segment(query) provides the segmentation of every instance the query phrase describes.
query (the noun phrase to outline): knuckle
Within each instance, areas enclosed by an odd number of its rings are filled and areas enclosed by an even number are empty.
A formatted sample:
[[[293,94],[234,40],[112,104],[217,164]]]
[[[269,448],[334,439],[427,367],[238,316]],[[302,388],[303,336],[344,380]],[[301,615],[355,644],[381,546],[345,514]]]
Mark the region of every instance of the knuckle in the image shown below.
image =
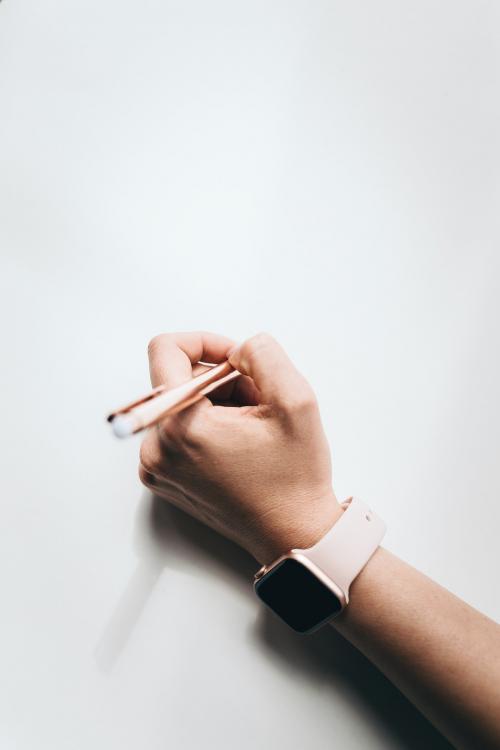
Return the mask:
[[[158,434],[162,446],[170,452],[177,452],[181,446],[183,434],[183,429],[181,424],[175,416],[165,418],[158,426]]]
[[[143,469],[143,470],[149,474],[154,473],[158,470],[160,463],[160,457],[158,447],[148,436],[142,443],[140,447],[140,465]]]
[[[178,418],[173,417],[164,421],[160,426],[160,438],[163,444],[167,446],[168,450],[180,458],[183,454],[188,454],[194,451],[198,451],[206,440],[206,429],[205,420],[197,416],[188,418],[188,415],[183,415]]]
[[[289,407],[292,412],[303,414],[315,411],[318,407],[318,404],[316,396],[312,388],[307,384],[296,391],[296,393],[289,403]]]
[[[138,467],[138,472],[141,483],[147,487],[151,487],[154,483],[154,479],[152,474],[146,470],[144,466],[140,463]]]
[[[150,358],[153,358],[162,352],[169,345],[175,344],[179,335],[180,334],[174,333],[159,333],[151,339],[148,344],[148,354]]]
[[[169,340],[172,334],[164,333],[160,334],[156,335],[149,341],[147,349],[149,358],[151,359],[155,358]]]
[[[187,423],[183,423],[182,428],[180,433],[180,437],[183,447],[189,451],[198,451],[203,445],[205,441],[206,432],[204,420],[197,418],[191,420]]]
[[[242,352],[248,357],[254,356],[259,351],[265,348],[267,348],[278,345],[276,341],[268,332],[259,332],[244,343],[242,347]]]

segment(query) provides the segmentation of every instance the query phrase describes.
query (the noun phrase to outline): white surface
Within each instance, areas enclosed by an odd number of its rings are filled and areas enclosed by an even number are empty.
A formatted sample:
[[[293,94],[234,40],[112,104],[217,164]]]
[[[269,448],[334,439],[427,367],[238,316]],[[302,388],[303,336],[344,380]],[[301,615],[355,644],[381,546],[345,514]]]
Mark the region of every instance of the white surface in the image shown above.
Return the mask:
[[[250,590],[253,561],[197,526],[152,504],[135,475],[139,440],[117,441],[104,422],[105,413],[148,387],[146,344],[161,330],[208,328],[242,339],[263,328],[280,338],[319,393],[334,458],[336,491],[365,497],[388,523],[387,546],[490,615],[500,617],[499,562],[499,307],[500,5],[496,2],[211,2],[3,0],[0,4],[0,225],[2,328],[2,511],[1,536],[0,743],[3,750],[219,748],[397,748],[442,747],[434,733],[377,673],[329,632],[301,640],[261,612]]]

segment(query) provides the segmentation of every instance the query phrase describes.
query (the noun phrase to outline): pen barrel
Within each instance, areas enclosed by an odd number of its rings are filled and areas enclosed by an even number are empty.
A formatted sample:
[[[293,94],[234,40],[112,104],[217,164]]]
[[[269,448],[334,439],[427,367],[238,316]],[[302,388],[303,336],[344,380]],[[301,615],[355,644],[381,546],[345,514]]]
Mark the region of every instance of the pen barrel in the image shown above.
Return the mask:
[[[233,368],[227,360],[187,382],[171,389],[163,391],[153,398],[133,408],[129,413],[134,421],[134,432],[137,432],[153,424],[168,415],[176,413],[191,405],[224,383],[237,377],[240,373]]]

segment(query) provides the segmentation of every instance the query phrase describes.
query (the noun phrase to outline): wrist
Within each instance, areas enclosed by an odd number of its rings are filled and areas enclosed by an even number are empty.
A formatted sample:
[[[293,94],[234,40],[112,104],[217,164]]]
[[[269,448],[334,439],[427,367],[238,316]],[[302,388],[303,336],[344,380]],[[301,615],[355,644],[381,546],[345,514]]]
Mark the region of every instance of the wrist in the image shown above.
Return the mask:
[[[270,563],[265,563],[255,575],[255,590],[260,599],[298,633],[311,633],[333,618],[337,617],[349,603],[351,586],[378,548],[385,532],[385,525],[381,518],[365,503],[357,497],[350,497],[340,508],[333,506],[335,515],[330,518],[330,526],[298,546],[290,547]]]
[[[388,603],[384,598],[391,589],[387,582],[397,580],[397,571],[394,566],[402,563],[382,547],[378,547],[366,564],[352,583],[350,589],[350,600],[349,604],[336,619],[330,623],[344,635],[359,628],[364,626],[365,621],[371,624],[377,621],[379,613],[387,607]]]
[[[254,553],[255,558],[262,564],[268,564],[290,550],[295,548],[306,549],[314,545],[327,534],[343,513],[343,507],[339,504],[333,491],[332,489],[318,498],[303,503],[299,512],[291,513],[283,517],[279,526],[265,531],[263,543],[258,545]]]

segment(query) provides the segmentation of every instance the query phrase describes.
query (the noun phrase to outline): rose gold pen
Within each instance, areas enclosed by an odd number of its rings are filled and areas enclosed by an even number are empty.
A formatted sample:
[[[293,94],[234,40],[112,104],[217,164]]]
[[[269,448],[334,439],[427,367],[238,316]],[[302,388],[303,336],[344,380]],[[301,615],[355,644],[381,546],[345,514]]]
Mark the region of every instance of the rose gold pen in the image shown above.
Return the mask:
[[[156,423],[166,416],[176,413],[190,406],[221,385],[241,375],[227,360],[220,364],[212,366],[208,365],[208,369],[191,380],[179,386],[169,389],[162,385],[154,389],[148,394],[113,412],[107,417],[107,421],[111,423],[114,434],[118,437],[123,438],[140,431]]]

